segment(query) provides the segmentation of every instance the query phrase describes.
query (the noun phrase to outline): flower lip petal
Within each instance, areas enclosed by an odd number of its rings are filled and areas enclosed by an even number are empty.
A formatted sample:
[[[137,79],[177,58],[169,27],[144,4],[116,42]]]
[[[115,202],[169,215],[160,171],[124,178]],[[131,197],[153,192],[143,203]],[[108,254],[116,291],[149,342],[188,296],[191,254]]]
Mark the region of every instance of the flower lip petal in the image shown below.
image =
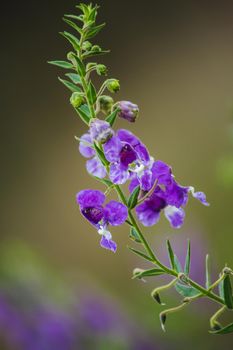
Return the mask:
[[[200,201],[203,205],[208,206],[210,205],[207,201],[205,193],[200,191],[195,192],[195,191],[194,187],[190,186],[189,189],[189,190],[194,198],[195,198]]]
[[[104,193],[98,190],[87,189],[79,192],[76,197],[77,202],[80,206],[82,208],[95,207],[102,206],[105,200],[105,196]]]
[[[113,163],[110,167],[110,171],[109,176],[111,181],[115,184],[123,184],[128,180],[130,176],[129,171],[128,171],[123,168],[122,168],[120,163]]]
[[[127,207],[123,204],[119,202],[112,200],[105,206],[104,211],[104,220],[111,225],[114,226],[122,225],[125,221],[126,220],[128,215],[128,211]]]
[[[182,208],[178,208],[174,206],[170,206],[170,205],[166,207],[164,211],[165,216],[168,220],[170,223],[172,227],[177,229],[181,227],[183,224],[185,216],[185,212]]]
[[[95,154],[95,150],[89,145],[92,145],[92,141],[90,135],[86,133],[87,134],[85,134],[81,136],[81,140],[79,144],[79,150],[82,155],[86,158],[90,158],[94,156]]]
[[[117,245],[113,240],[109,240],[103,235],[102,235],[100,243],[101,247],[102,247],[106,249],[110,250],[115,253],[117,249]]]
[[[104,178],[106,175],[106,170],[105,168],[99,159],[100,158],[95,157],[94,158],[87,160],[86,164],[86,168],[89,174],[90,174],[99,178]]]

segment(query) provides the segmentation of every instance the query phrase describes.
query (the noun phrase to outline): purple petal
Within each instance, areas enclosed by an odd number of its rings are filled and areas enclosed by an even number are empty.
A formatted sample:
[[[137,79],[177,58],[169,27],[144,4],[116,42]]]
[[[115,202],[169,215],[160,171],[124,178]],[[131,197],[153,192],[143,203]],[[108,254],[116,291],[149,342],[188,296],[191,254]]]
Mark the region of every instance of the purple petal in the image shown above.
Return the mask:
[[[122,148],[122,145],[118,137],[114,136],[112,138],[103,145],[104,152],[106,159],[110,162],[117,162],[119,159],[119,155]]]
[[[159,184],[167,185],[171,184],[172,178],[172,176],[171,167],[169,166],[165,163],[159,160],[155,162],[154,162],[151,170],[152,170],[154,182],[157,178]]]
[[[185,213],[183,209],[182,208],[178,208],[174,206],[167,206],[164,211],[165,216],[168,220],[173,228],[180,228],[183,224],[185,216]]]
[[[117,248],[117,244],[114,241],[110,240],[109,240],[103,235],[100,242],[101,247],[102,247],[106,249],[110,250],[115,253]]]
[[[178,208],[186,204],[188,199],[188,191],[189,189],[190,188],[181,186],[178,184],[173,180],[171,185],[167,186],[165,191],[167,203],[172,206],[176,206]]]
[[[113,226],[117,226],[123,224],[127,218],[128,214],[128,210],[126,206],[123,204],[116,201],[111,201],[105,206],[104,211],[104,218],[106,222]]]
[[[145,191],[149,191],[152,187],[152,172],[149,170],[145,170],[141,176],[140,176],[139,180],[141,189]]]
[[[150,156],[148,151],[146,147],[143,143],[140,142],[139,144],[134,147],[134,148],[137,153],[139,159],[145,164],[147,164],[150,160]]]
[[[86,133],[81,138],[82,141],[80,141],[79,148],[80,153],[86,158],[90,158],[94,156],[95,154],[95,150],[89,146],[88,145],[88,144],[92,144],[92,141],[90,135]]]
[[[211,205],[207,202],[206,196],[204,192],[199,192],[201,191],[195,192],[195,191],[193,187],[190,187],[189,189],[192,194],[193,197],[200,201],[203,205],[207,206]]]
[[[109,176],[111,181],[116,184],[124,184],[129,178],[129,172],[123,169],[119,163],[118,163],[110,165],[110,169]]]
[[[140,144],[140,140],[132,133],[130,131],[123,129],[121,129],[117,131],[117,135],[121,141],[122,141],[129,144],[133,147],[134,147],[139,144]]]
[[[145,226],[152,226],[158,222],[160,217],[160,211],[157,211],[155,210],[149,205],[145,202],[139,205],[136,209],[136,213],[139,221]]]
[[[96,207],[102,206],[105,200],[105,196],[104,193],[98,190],[87,189],[79,192],[76,196],[77,203],[79,204],[81,208]]]
[[[94,158],[87,161],[86,164],[86,168],[89,174],[90,174],[99,178],[104,178],[106,175],[106,170],[102,163],[101,162],[97,157],[94,157]]]
[[[139,183],[138,179],[136,175],[133,175],[136,177],[133,177],[129,185],[129,190],[131,194],[135,188],[139,185]]]

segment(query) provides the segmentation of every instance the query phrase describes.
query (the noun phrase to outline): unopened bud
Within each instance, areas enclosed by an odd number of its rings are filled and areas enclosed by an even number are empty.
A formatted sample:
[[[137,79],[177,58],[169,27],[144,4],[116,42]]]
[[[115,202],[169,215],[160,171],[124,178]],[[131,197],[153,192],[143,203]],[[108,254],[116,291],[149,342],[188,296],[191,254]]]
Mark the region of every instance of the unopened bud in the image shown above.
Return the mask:
[[[139,113],[139,109],[137,105],[129,101],[120,101],[115,105],[119,110],[118,115],[119,117],[127,120],[130,122],[135,122],[136,118],[137,118]]]
[[[90,51],[95,52],[101,52],[101,47],[98,45],[93,45],[92,48],[92,50]]]
[[[72,62],[73,65],[76,65],[75,55],[72,51],[67,54],[67,59]]]
[[[102,64],[98,64],[96,68],[96,71],[98,75],[107,75],[107,68],[106,66]]]
[[[78,92],[73,92],[73,93],[70,98],[70,102],[73,107],[76,108],[80,107],[83,103],[84,104],[85,101],[83,96]]]
[[[108,83],[107,84],[107,88],[110,92],[115,93],[119,91],[120,89],[120,85],[119,80],[115,79],[109,79]]]
[[[102,112],[106,114],[109,114],[111,111],[112,107],[114,103],[114,101],[112,97],[111,96],[107,96],[103,95],[98,98],[97,103],[98,109]]]
[[[91,49],[92,45],[89,41],[85,41],[85,43],[84,41],[82,46],[83,50],[88,51]]]

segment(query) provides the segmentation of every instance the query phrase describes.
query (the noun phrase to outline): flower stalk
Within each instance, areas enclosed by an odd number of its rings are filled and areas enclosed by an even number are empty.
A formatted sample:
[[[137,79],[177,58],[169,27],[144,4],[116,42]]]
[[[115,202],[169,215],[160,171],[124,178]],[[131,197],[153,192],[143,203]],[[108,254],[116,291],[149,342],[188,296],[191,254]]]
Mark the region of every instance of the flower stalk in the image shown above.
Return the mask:
[[[159,314],[163,330],[167,315],[180,310],[192,301],[205,297],[221,305],[221,309],[209,320],[213,330],[218,324],[218,332],[221,332],[221,327],[217,322],[217,318],[224,310],[233,308],[232,291],[230,281],[231,269],[227,268],[214,283],[210,284],[208,255],[206,261],[206,288],[189,277],[190,261],[190,245],[188,246],[185,266],[182,272],[178,261],[168,240],[167,245],[170,262],[169,268],[161,262],[148,242],[139,225],[138,220],[145,226],[152,226],[158,222],[161,213],[163,212],[173,228],[179,228],[183,223],[185,214],[183,208],[187,203],[189,193],[207,207],[209,205],[203,192],[196,192],[192,186],[185,187],[180,185],[175,181],[171,167],[161,161],[154,161],[144,144],[137,137],[127,130],[121,129],[116,132],[112,129],[119,113],[118,109],[110,108],[118,105],[111,96],[102,96],[105,89],[112,93],[116,93],[120,87],[119,80],[110,78],[104,81],[100,88],[96,89],[91,79],[91,75],[95,72],[99,75],[106,75],[107,69],[103,64],[85,63],[86,59],[108,52],[97,45],[93,45],[88,41],[99,32],[103,25],[96,25],[96,19],[98,6],[82,4],[77,6],[81,12],[80,17],[68,15],[68,17],[77,18],[83,23],[82,28],[70,21],[65,21],[78,31],[79,38],[66,32],[62,33],[73,47],[75,53],[68,53],[69,61],[52,61],[48,63],[67,69],[71,69],[73,73],[66,74],[73,81],[69,82],[62,80],[60,81],[73,92],[73,106],[80,117],[89,127],[89,131],[80,138],[75,138],[80,142],[79,149],[81,154],[88,159],[86,165],[88,172],[108,187],[104,193],[97,190],[84,190],[78,193],[77,200],[81,213],[97,230],[101,237],[100,246],[115,252],[117,247],[109,230],[109,226],[117,226],[126,223],[130,226],[133,239],[142,245],[144,251],[129,247],[131,251],[152,264],[152,268],[148,270],[137,269],[134,278],[144,278],[162,275],[173,276],[172,281],[166,285],[156,287],[151,294],[155,300],[161,303],[160,294],[166,289],[174,287],[183,298],[183,303],[177,307],[168,309]],[[130,122],[135,121],[134,113],[138,114],[138,106],[123,100],[118,106],[122,107],[120,118]],[[114,189],[120,201],[114,201],[104,204],[107,194]],[[130,181],[129,189],[131,194],[128,199],[121,186],[128,181]],[[98,101],[105,102],[105,109],[101,110]],[[218,286],[220,290],[219,294],[214,293],[213,289]],[[104,121],[101,113],[106,114]],[[232,329],[231,325],[226,329]]]

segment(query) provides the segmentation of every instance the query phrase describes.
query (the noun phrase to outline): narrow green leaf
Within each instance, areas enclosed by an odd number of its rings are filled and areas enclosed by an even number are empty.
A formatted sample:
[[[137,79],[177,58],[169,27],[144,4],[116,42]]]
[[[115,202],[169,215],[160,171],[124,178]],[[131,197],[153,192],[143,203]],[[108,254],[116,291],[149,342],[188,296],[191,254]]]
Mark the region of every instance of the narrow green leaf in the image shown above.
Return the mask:
[[[81,80],[79,75],[75,73],[66,73],[65,75],[70,78],[71,81],[75,84],[81,84]]]
[[[111,181],[107,179],[103,179],[96,177],[94,177],[95,179],[99,181],[103,184],[108,187],[110,187],[114,185]]]
[[[170,263],[170,267],[171,265],[172,269],[175,269],[174,253],[173,251],[169,240],[166,241],[167,245],[167,249],[169,257]]]
[[[184,297],[193,297],[199,294],[200,294],[200,292],[194,288],[190,286],[182,284],[178,282],[177,284],[176,282],[175,288],[178,293]]]
[[[82,112],[83,112],[87,115],[90,120],[91,116],[89,108],[87,104],[83,104],[80,108]]]
[[[94,147],[99,158],[104,166],[109,165],[109,163],[106,158],[103,152],[98,146],[95,142],[94,144]]]
[[[79,28],[77,24],[70,20],[65,18],[63,18],[64,23],[65,22],[73,28],[80,34],[82,34],[82,29],[80,27]]]
[[[221,281],[218,286],[219,294],[219,295],[223,300],[224,298],[224,292],[223,285],[223,281]]]
[[[175,254],[174,256],[174,261],[175,269],[178,273],[182,272],[182,268],[177,256]]]
[[[233,323],[232,323],[230,324],[229,324],[226,326],[217,330],[213,330],[209,331],[209,333],[214,334],[226,334],[233,333]]]
[[[99,51],[89,51],[84,53],[83,56],[84,60],[86,58],[90,58],[90,57],[102,55],[106,54],[110,52],[110,50],[103,50]]]
[[[83,22],[83,17],[81,14],[80,16],[69,14],[65,14],[64,16],[68,18],[70,18]]]
[[[148,277],[157,276],[165,274],[164,270],[160,269],[153,268],[155,269],[144,270],[146,271],[136,273],[133,275],[133,279],[137,278],[141,279],[139,278]]]
[[[130,235],[129,237],[133,240],[138,243],[142,243],[141,240],[141,239],[137,231],[134,227],[131,227],[130,231]]]
[[[86,72],[86,69],[84,64],[77,55],[74,55],[74,58],[76,61],[79,75],[81,76],[85,76]]]
[[[190,264],[191,260],[190,259],[191,255],[191,251],[190,240],[188,240],[187,251],[186,256],[184,269],[184,273],[187,275],[189,275],[190,269]]]
[[[79,41],[78,38],[77,38],[73,35],[71,33],[64,31],[66,32],[60,32],[60,34],[68,40],[76,51],[79,51],[80,49]]]
[[[81,90],[79,87],[72,83],[66,80],[62,79],[59,77],[58,76],[59,81],[65,85],[70,91],[75,92],[80,92]]]
[[[117,107],[109,116],[107,116],[105,120],[113,127],[114,124],[119,110]]]
[[[139,256],[149,261],[153,261],[153,259],[149,257],[140,251],[137,250],[131,247],[128,247],[128,249],[129,249],[134,253]]]
[[[75,109],[82,121],[88,125],[89,125],[90,118],[87,113],[86,113],[82,107],[84,107],[82,106],[78,108],[75,108]]]
[[[209,256],[207,253],[205,263],[205,270],[206,280],[206,284],[205,282],[206,289],[210,289],[209,288],[211,284],[210,270],[209,265]]]
[[[137,204],[139,194],[140,190],[140,186],[137,186],[131,194],[128,200],[127,205],[129,209],[133,209]]]
[[[90,27],[90,29],[88,29],[86,35],[86,39],[88,39],[92,38],[97,35],[100,31],[105,25],[105,23],[99,25],[98,26]]]
[[[230,276],[228,275],[227,274],[223,282],[223,290],[224,298],[226,306],[230,309],[233,309],[233,304],[232,289],[231,285]]]
[[[92,103],[90,104],[95,104],[97,96],[96,98],[96,90],[94,86],[90,80],[88,87],[87,95],[89,100]]]
[[[56,60],[58,61],[48,61],[48,63],[62,68],[69,69],[74,69],[73,65],[70,63],[66,61]]]

